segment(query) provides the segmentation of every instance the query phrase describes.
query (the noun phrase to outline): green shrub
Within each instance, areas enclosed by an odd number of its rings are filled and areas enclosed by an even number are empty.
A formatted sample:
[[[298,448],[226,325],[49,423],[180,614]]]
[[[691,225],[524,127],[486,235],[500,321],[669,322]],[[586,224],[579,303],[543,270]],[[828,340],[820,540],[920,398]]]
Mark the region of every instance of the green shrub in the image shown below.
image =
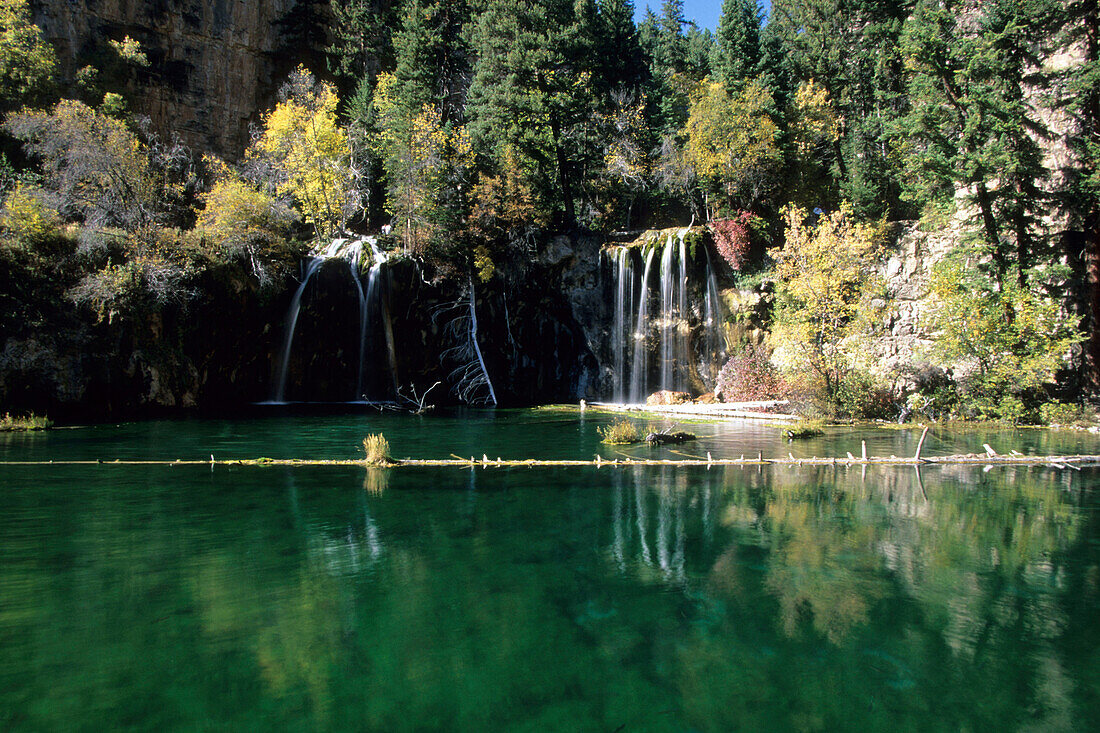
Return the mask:
[[[9,413],[5,413],[0,419],[0,432],[28,431],[43,430],[49,429],[53,424],[51,420],[44,416],[38,416],[33,414],[23,417],[14,417]]]
[[[934,347],[945,363],[962,365],[964,374],[959,380],[963,415],[1016,423],[1038,418],[1046,384],[1054,382],[1057,371],[1065,365],[1064,357],[1082,338],[1076,327],[1076,320],[1065,312],[1059,299],[1049,294],[1052,284],[1061,272],[1053,268],[1043,271],[1025,271],[1027,285],[1021,284],[1019,271],[1012,267],[1000,279],[961,258],[965,252],[937,264],[933,271],[932,288],[936,303],[933,322],[940,334]]]
[[[1082,405],[1054,402],[1043,403],[1039,408],[1039,415],[1042,423],[1048,425],[1071,425],[1082,421],[1084,416]]]
[[[784,435],[789,440],[802,439],[819,436],[823,433],[824,422],[817,420],[807,420],[803,419],[791,424],[783,426],[781,430]]]
[[[607,426],[597,428],[597,432],[601,435],[603,443],[613,445],[622,445],[640,442],[644,438],[636,425],[628,420],[624,419],[619,419]]]
[[[887,420],[894,419],[900,410],[892,389],[880,383],[869,372],[854,369],[843,376],[840,382],[836,398],[836,416],[849,419],[876,420]]]

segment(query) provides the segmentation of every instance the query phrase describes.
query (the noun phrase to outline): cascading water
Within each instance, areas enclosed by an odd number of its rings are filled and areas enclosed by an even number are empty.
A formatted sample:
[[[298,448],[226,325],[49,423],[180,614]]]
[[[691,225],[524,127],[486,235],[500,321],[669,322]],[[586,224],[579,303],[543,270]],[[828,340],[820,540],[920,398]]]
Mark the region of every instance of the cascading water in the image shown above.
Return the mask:
[[[378,313],[383,309],[377,304],[381,301],[380,277],[382,266],[386,260],[386,254],[379,250],[373,236],[357,240],[336,239],[323,248],[316,251],[303,262],[303,279],[292,298],[287,317],[285,334],[275,379],[272,402],[284,404],[292,349],[303,297],[309,282],[328,260],[341,259],[346,262],[358,296],[359,327],[358,332],[358,357],[356,367],[355,393],[350,401],[358,401],[364,399],[364,380],[371,334],[370,327],[372,313]],[[364,246],[369,246],[373,256],[373,263],[368,276],[367,289],[363,288],[359,271]]]
[[[708,252],[700,267],[692,270],[684,229],[674,233],[640,251],[635,247],[618,247],[607,251],[615,297],[613,314],[611,353],[614,371],[612,393],[616,402],[642,402],[652,391],[663,390],[685,391],[701,380],[712,388],[721,361],[720,304],[716,279]],[[698,313],[693,313],[691,273],[700,271],[704,278],[696,288],[702,295]],[[659,282],[650,282],[656,259],[659,265]],[[692,341],[693,325],[701,331],[701,341]],[[636,283],[635,264],[640,271],[640,283]],[[653,366],[649,357],[651,350],[658,362]]]
[[[673,375],[673,343],[677,321],[673,303],[676,280],[674,276],[674,260],[676,251],[671,234],[666,242],[661,260],[660,301],[660,314],[658,319],[660,339],[659,384],[661,389],[675,389],[675,382]]]
[[[639,402],[644,399],[647,383],[648,361],[647,334],[649,326],[648,319],[648,284],[651,267],[657,247],[653,247],[646,253],[644,270],[638,295],[638,304],[637,315],[629,344],[633,352],[631,376],[631,402]]]
[[[326,257],[309,257],[304,263],[304,275],[301,283],[292,298],[288,313],[283,346],[275,383],[275,389],[272,401],[278,403],[285,402],[285,390],[289,361],[303,293],[311,278],[325,261]]]
[[[625,402],[627,398],[627,366],[626,362],[627,344],[632,331],[631,324],[634,285],[631,252],[628,248],[621,247],[614,250],[614,264],[616,268],[616,292],[612,339],[615,363],[615,385],[614,392],[616,401]]]

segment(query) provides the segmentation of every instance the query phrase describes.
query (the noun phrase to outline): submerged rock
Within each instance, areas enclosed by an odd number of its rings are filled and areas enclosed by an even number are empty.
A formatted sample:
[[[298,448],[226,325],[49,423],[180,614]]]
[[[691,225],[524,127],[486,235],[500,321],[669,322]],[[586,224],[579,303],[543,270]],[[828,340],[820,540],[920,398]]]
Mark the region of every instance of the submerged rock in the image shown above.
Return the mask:
[[[675,444],[695,440],[697,436],[691,433],[685,432],[674,432],[668,433],[658,432],[647,434],[645,438],[646,442],[652,445]]]

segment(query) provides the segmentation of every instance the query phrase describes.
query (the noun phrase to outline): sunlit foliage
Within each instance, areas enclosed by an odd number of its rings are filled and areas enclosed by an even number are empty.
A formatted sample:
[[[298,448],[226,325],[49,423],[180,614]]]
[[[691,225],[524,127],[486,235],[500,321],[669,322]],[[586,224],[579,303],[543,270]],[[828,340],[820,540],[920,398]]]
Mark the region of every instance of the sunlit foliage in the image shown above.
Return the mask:
[[[961,365],[965,405],[977,416],[1015,421],[1035,417],[1034,408],[1043,386],[1053,382],[1071,348],[1081,340],[1081,335],[1059,301],[1035,287],[1021,287],[1018,278],[1008,277],[1000,287],[990,274],[958,257],[937,264],[932,283],[937,305],[932,320],[937,330],[936,351],[947,363]],[[1042,282],[1037,273],[1030,279]]]
[[[1,244],[16,244],[26,248],[31,248],[41,243],[57,232],[59,223],[58,211],[48,204],[48,193],[21,183],[4,201],[0,213],[0,229],[7,235]]]
[[[292,211],[282,202],[243,180],[228,168],[221,166],[219,178],[203,197],[204,207],[199,217],[198,225],[203,235],[218,254],[218,258],[227,260],[244,259],[262,287],[273,285],[273,266],[291,252],[289,228],[295,217]]]
[[[8,131],[25,141],[27,149],[39,159],[47,182],[58,198],[58,208],[64,215],[79,218],[92,226],[119,226],[131,231],[150,226],[161,220],[169,201],[180,193],[181,184],[171,179],[172,169],[162,160],[153,166],[151,152],[124,122],[74,100],[62,100],[51,111],[28,110],[9,116],[6,122]]]
[[[32,22],[29,7],[26,0],[0,0],[0,110],[10,109],[29,101],[46,90],[57,65],[57,60],[52,47],[43,39],[40,29]]]
[[[398,103],[393,94],[396,80],[392,74],[382,74],[375,92],[374,104],[379,132],[372,139],[373,148],[382,161],[385,172],[387,188],[387,208],[393,216],[394,227],[407,249],[422,251],[432,239],[449,234],[447,225],[455,223],[447,200],[464,181],[473,162],[469,138],[464,127],[443,123],[441,108],[431,104],[423,104],[418,110],[408,110]]]
[[[281,95],[283,99],[264,119],[262,134],[250,150],[251,155],[265,157],[278,172],[274,185],[275,192],[292,196],[302,211],[304,220],[314,227],[319,239],[328,239],[338,230],[358,206],[355,197],[354,172],[349,164],[350,150],[346,133],[337,123],[338,98],[334,86],[317,82],[304,67],[299,67],[291,76]]]
[[[842,385],[855,368],[861,338],[871,333],[882,283],[876,268],[881,250],[882,228],[855,221],[847,205],[811,223],[804,210],[792,206],[785,210],[785,245],[770,251],[775,260],[778,282],[774,337],[787,369],[810,375],[828,407],[839,411],[842,407]]]
[[[772,117],[772,98],[767,89],[757,82],[749,83],[740,91],[732,95],[721,84],[706,81],[695,95],[686,127],[686,154],[699,176],[707,181],[714,190],[721,192],[724,204],[750,208],[764,197],[775,183],[775,175],[782,158],[777,142],[779,129]]]

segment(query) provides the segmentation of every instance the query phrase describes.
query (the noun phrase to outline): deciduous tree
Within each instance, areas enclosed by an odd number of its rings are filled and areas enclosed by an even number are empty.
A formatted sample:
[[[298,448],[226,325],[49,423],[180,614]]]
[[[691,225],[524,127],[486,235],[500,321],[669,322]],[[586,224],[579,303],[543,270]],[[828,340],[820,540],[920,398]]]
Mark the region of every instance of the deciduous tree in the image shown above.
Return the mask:
[[[358,206],[356,191],[356,171],[349,165],[350,150],[346,133],[337,123],[336,111],[338,100],[334,86],[323,83],[318,84],[303,66],[293,73],[281,94],[282,100],[264,119],[262,132],[248,154],[264,158],[276,175],[271,184],[277,193],[292,196],[302,211],[305,221],[312,225],[318,238],[328,238],[341,227]]]
[[[43,38],[40,30],[33,22],[26,0],[0,0],[0,113],[13,109],[34,100],[48,90],[57,62],[53,49]]]
[[[860,352],[860,338],[870,333],[876,310],[873,301],[882,288],[877,269],[881,239],[881,228],[855,221],[850,207],[844,206],[812,223],[803,209],[792,206],[784,212],[785,244],[770,251],[776,262],[777,290],[777,308],[773,333],[781,358],[788,370],[812,374],[826,402],[834,411],[842,408],[842,386],[856,365],[854,357]]]
[[[686,126],[687,139],[685,153],[700,177],[708,182],[713,190],[721,192],[723,205],[747,210],[758,204],[774,185],[782,157],[777,143],[779,129],[772,116],[772,99],[767,89],[755,81],[748,84],[731,96],[721,83],[707,81],[697,91]]]

